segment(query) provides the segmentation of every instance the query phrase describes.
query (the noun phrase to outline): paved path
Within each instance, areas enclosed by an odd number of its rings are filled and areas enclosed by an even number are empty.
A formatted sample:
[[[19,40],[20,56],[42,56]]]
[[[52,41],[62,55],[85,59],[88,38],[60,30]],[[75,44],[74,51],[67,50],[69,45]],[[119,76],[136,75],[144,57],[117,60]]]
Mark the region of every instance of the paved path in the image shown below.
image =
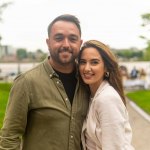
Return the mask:
[[[150,122],[142,117],[128,102],[127,107],[127,108],[129,112],[130,121],[133,132],[133,145],[135,148],[135,150],[150,150]]]

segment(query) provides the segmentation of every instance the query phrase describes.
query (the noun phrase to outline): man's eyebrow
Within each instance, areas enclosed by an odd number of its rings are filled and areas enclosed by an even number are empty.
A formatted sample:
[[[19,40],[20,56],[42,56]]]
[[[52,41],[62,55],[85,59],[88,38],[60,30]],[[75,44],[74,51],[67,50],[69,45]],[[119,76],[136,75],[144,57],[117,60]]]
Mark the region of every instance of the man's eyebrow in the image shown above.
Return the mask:
[[[61,33],[57,33],[53,36],[60,36],[64,34]]]
[[[73,34],[68,35],[72,37],[72,36],[75,37],[79,37],[77,36],[79,35]]]

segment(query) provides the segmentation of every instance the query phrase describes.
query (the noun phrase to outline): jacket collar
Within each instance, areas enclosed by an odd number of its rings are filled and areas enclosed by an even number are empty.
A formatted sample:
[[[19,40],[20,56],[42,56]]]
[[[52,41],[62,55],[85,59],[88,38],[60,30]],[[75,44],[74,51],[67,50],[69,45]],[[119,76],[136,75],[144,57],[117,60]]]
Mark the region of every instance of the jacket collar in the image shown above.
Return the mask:
[[[110,86],[109,82],[107,80],[103,80],[103,81],[100,85],[96,92],[94,97],[95,97],[100,93],[107,87]]]
[[[44,62],[44,66],[47,72],[50,77],[51,78],[56,77],[60,77],[58,75],[54,70],[49,62],[49,57],[51,56],[49,56],[44,60],[43,64]],[[78,80],[78,73],[77,66],[75,66],[76,68],[76,77]]]

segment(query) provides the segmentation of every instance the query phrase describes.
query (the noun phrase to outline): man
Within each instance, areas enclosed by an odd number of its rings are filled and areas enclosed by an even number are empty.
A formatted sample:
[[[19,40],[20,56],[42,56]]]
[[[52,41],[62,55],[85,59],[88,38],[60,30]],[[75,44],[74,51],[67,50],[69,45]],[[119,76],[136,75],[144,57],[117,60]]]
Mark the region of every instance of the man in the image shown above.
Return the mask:
[[[0,150],[8,149],[11,150],[20,150],[20,143],[23,150],[81,150],[80,136],[83,120],[86,115],[87,110],[88,106],[88,102],[87,93],[83,84],[77,79],[76,73],[75,60],[78,54],[80,47],[82,43],[81,36],[81,31],[79,21],[75,16],[71,15],[61,15],[54,19],[48,27],[48,39],[46,39],[47,44],[49,49],[50,55],[45,61],[36,67],[17,77],[15,81],[11,90],[10,95],[0,139]]]

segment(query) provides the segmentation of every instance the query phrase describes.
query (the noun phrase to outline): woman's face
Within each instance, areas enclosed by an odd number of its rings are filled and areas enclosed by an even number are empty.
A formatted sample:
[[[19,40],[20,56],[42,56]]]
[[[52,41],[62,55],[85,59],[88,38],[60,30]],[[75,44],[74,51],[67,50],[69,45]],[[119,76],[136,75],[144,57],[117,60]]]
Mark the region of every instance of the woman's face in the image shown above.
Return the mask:
[[[104,66],[104,62],[100,54],[96,48],[91,47],[89,48],[85,48],[82,53],[81,55],[81,59],[79,61],[79,70],[82,78],[84,82],[90,86],[97,88],[98,88],[101,83],[103,80],[105,68]]]

